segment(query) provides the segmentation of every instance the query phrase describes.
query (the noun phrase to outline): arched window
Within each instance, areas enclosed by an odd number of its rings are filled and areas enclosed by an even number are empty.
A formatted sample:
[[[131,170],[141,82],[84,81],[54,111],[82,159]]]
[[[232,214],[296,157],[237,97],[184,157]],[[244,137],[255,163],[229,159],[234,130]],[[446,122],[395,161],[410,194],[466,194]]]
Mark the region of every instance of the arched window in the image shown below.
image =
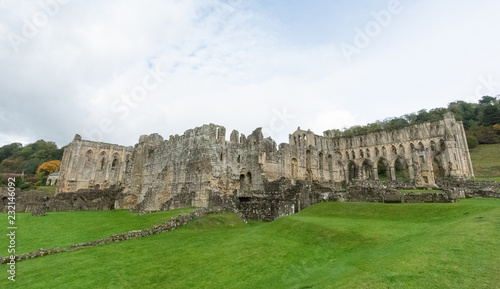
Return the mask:
[[[112,166],[111,166],[113,170],[116,169],[119,163],[119,155],[117,154],[116,153],[113,157]]]
[[[89,166],[92,162],[93,155],[93,151],[92,150],[88,150],[86,153],[85,158],[85,166]]]
[[[323,154],[324,153],[320,152],[318,158],[319,156],[319,169],[321,170],[325,169],[323,167]]]
[[[431,147],[431,151],[434,151],[432,152],[436,151],[436,146],[434,141],[431,141],[430,145]]]
[[[103,151],[100,155],[100,170],[103,170],[105,166],[106,158],[106,153],[104,152]]]

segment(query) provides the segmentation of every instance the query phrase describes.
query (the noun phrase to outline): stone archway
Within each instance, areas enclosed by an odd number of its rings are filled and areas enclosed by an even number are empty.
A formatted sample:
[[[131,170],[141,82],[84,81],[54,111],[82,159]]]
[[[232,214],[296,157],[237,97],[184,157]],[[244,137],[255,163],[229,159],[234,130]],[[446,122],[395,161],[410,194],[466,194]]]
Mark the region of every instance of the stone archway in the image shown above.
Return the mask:
[[[438,155],[434,157],[433,160],[432,166],[435,179],[442,178],[446,177],[445,176],[445,170],[440,157],[439,155]]]
[[[347,165],[347,173],[348,180],[349,182],[354,180],[357,179],[359,174],[358,167],[355,163],[356,162],[350,161]]]
[[[377,163],[378,179],[382,181],[388,180],[392,180],[391,179],[390,165],[386,158],[380,158]]]
[[[396,158],[394,162],[395,178],[397,180],[405,180],[410,179],[409,171],[408,168],[408,164],[405,158],[400,156],[401,157]]]
[[[374,179],[373,172],[373,166],[372,162],[367,159],[365,159],[362,164],[361,171],[363,179],[371,180]]]

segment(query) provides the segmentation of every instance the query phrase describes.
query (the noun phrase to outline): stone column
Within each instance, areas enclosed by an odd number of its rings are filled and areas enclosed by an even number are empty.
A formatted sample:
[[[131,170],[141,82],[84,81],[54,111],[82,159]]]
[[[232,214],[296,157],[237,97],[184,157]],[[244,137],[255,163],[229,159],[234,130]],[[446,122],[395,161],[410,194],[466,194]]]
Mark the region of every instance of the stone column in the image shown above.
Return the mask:
[[[378,180],[379,178],[378,174],[378,170],[375,166],[375,168],[373,168],[373,176],[374,180]]]
[[[413,165],[410,165],[408,166],[409,178],[413,180],[415,178],[414,176],[414,172]]]
[[[391,166],[390,169],[391,180],[394,181],[396,180],[396,174],[395,167]]]

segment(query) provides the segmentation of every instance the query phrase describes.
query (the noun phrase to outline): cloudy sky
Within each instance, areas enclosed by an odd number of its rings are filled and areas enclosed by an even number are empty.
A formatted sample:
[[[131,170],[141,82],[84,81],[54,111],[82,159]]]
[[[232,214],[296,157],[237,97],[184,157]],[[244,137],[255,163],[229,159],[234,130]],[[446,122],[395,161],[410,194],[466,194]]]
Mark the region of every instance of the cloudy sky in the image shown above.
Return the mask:
[[[347,127],[441,106],[458,99],[476,102],[482,95],[500,94],[500,0],[463,1],[369,0],[362,1],[310,0],[198,0],[102,1],[50,0],[34,1],[0,0],[0,145],[15,142],[29,143],[41,139],[54,141],[60,146],[68,144],[77,132],[87,139],[133,146],[142,134],[158,133],[165,137],[208,123],[224,125],[229,133],[234,128],[247,135],[260,126],[266,135],[282,143],[298,126],[321,134],[326,129]]]

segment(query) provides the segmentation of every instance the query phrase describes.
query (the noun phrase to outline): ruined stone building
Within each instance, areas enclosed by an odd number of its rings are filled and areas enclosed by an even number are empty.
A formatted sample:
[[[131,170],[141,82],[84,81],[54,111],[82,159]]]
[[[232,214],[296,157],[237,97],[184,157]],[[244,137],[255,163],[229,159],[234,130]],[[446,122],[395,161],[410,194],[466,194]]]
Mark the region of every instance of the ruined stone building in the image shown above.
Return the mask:
[[[397,130],[385,131],[350,137],[330,137],[328,131],[321,136],[299,128],[289,136],[289,142],[277,145],[271,138],[264,138],[260,127],[247,136],[233,130],[226,141],[226,128],[212,124],[188,130],[182,135],[171,136],[166,140],[158,134],[142,135],[134,148],[84,140],[77,134],[64,153],[56,192],[72,192],[82,189],[103,189],[112,186],[123,188],[123,198],[117,202],[116,208],[130,208],[140,205],[145,210],[159,210],[178,196],[189,195],[191,199],[183,205],[206,207],[214,195],[248,196],[273,193],[268,184],[284,178],[292,183],[315,183],[331,189],[360,180],[410,180],[420,187],[432,186],[438,177],[473,178],[473,172],[463,125],[448,113],[443,120],[410,126]]]

